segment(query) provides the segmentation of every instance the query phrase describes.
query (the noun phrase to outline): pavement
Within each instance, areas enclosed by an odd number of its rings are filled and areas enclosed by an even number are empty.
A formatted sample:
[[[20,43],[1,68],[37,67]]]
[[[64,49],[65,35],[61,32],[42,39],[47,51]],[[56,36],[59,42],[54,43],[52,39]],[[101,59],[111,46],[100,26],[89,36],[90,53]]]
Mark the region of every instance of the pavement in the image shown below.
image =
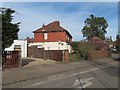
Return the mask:
[[[59,62],[51,60],[45,60],[38,58],[30,58],[26,57],[28,58],[22,58],[22,65],[23,67],[27,67],[37,65],[42,65],[45,64],[43,65],[48,64],[54,64],[59,63]]]
[[[3,86],[1,87],[6,88],[62,88],[60,87],[65,88],[118,88],[118,71],[119,73],[118,65],[119,61],[115,59],[117,58],[115,57],[112,58],[96,59],[97,60],[87,61],[74,62],[66,63],[60,63],[42,64],[34,64],[26,67],[22,67],[11,69],[4,70],[2,73],[3,78],[2,76],[3,81],[2,82]]]

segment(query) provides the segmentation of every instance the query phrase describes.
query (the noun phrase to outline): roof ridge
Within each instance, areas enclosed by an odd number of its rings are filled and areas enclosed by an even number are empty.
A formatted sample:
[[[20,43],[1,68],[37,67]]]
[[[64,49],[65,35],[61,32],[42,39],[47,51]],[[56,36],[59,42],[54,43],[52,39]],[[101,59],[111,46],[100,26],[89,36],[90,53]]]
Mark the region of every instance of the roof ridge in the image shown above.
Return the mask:
[[[50,23],[49,22],[46,26],[45,24],[45,27],[50,25],[56,22],[57,22],[61,23],[58,21],[54,21]]]
[[[60,27],[60,22],[58,21],[54,21],[46,25],[43,24],[42,27],[32,32],[40,32],[44,29],[46,31],[62,31],[67,30],[61,26]]]

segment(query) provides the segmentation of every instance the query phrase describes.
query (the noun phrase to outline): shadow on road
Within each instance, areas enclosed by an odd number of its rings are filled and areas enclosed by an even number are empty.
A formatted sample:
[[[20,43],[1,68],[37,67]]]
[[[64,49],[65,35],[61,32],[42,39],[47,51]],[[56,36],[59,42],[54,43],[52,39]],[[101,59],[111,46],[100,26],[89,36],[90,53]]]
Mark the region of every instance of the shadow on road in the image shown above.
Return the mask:
[[[120,61],[120,58],[114,58],[115,61]]]
[[[30,62],[34,62],[36,60],[30,59],[22,59],[22,66],[28,65]]]

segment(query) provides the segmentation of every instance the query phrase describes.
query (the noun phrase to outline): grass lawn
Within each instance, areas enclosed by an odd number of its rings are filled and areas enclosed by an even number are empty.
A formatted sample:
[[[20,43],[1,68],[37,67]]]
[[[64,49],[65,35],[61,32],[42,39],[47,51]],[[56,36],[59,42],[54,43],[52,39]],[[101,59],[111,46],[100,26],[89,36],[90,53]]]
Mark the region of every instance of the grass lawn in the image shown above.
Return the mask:
[[[68,60],[71,61],[78,61],[85,60],[83,58],[76,54],[69,54]]]

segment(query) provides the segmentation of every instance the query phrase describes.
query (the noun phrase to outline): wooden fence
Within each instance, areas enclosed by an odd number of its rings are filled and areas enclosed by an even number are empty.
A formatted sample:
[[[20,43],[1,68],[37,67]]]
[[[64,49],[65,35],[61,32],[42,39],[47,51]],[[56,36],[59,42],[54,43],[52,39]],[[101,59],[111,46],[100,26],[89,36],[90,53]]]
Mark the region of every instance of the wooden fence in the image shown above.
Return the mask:
[[[111,52],[106,50],[107,51],[101,50],[97,50],[99,51],[89,51],[88,54],[88,60],[99,59],[100,58],[104,58],[111,57]]]
[[[68,59],[68,52],[66,49],[65,51],[61,50],[44,50],[44,48],[37,48],[37,46],[31,46],[33,47],[28,47],[28,57],[36,58],[40,58],[45,60],[49,60],[62,61],[67,61]]]
[[[18,51],[3,51],[2,54],[2,69],[9,68],[19,67],[20,65],[20,52]]]

